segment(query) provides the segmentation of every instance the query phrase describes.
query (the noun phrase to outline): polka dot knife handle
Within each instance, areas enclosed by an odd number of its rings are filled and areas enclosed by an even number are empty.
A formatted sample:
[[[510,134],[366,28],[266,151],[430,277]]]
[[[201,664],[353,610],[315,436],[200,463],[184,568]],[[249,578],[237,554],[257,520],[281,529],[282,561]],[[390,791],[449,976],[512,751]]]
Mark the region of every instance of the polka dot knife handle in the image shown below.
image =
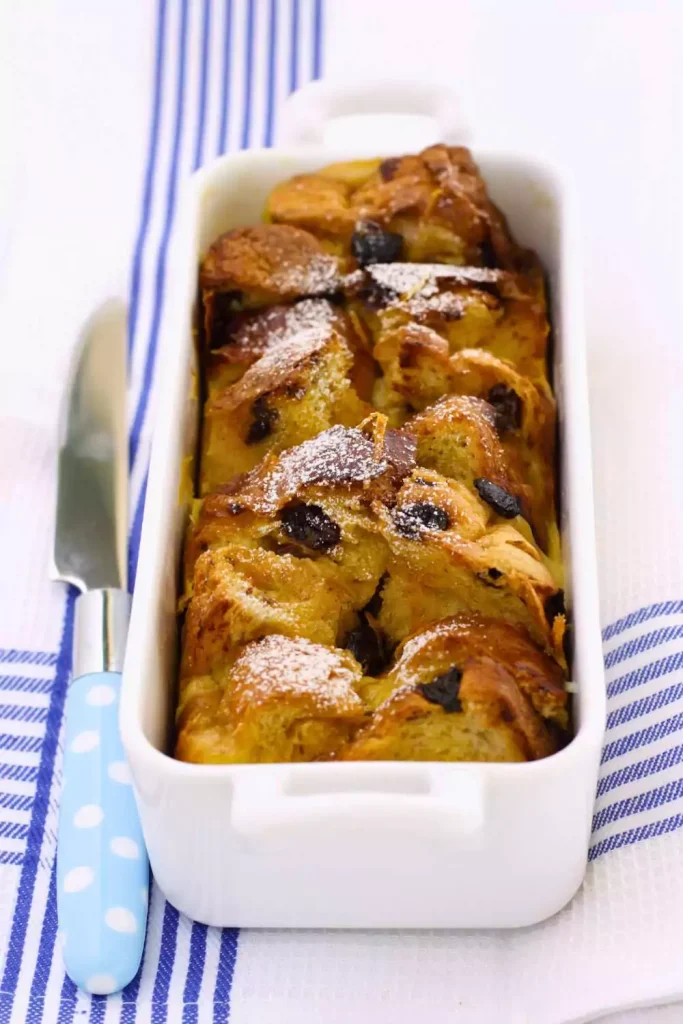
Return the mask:
[[[118,719],[121,673],[108,672],[84,675],[72,682],[67,698],[65,746],[58,843],[58,910],[66,971],[77,985],[90,993],[107,994],[123,988],[136,974],[140,964],[145,938],[148,893],[149,867],[132,787],[119,732]]]

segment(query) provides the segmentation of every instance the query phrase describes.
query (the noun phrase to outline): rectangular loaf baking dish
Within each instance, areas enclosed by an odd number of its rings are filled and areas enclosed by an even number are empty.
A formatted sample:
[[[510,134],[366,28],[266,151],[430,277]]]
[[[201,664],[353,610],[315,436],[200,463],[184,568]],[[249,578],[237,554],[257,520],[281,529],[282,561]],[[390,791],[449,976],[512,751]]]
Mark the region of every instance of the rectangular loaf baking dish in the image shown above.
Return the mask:
[[[411,151],[438,139],[464,141],[446,96],[432,89],[412,87],[345,91],[318,82],[291,98],[284,117],[285,141],[278,149],[248,151],[220,158],[190,179],[172,243],[167,310],[160,347],[156,423],[121,703],[121,725],[154,876],[165,895],[180,911],[204,923],[221,926],[377,928],[516,927],[538,922],[560,909],[580,886],[585,868],[604,719],[604,693],[593,531],[590,440],[576,212],[570,190],[558,172],[531,158],[472,147],[494,202],[505,212],[517,241],[536,250],[548,274],[554,341],[553,379],[560,420],[560,511],[568,595],[574,633],[574,737],[566,748],[546,759],[521,764],[382,762],[216,765],[185,764],[170,757],[176,691],[179,566],[188,508],[181,495],[184,463],[195,451],[199,415],[192,331],[199,259],[218,234],[258,221],[268,192],[281,179],[337,161]],[[369,135],[353,134],[348,114],[377,110]],[[351,138],[348,144],[319,141],[336,127]],[[416,115],[430,115],[435,124],[430,138]],[[413,115],[412,121],[394,119],[396,112]]]

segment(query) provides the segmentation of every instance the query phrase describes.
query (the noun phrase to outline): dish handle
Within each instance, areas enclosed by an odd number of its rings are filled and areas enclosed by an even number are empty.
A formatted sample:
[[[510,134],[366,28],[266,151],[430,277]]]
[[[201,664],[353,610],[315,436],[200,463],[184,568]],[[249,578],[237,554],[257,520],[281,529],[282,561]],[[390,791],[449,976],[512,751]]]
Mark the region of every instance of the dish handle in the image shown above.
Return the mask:
[[[253,839],[296,834],[309,830],[318,836],[322,830],[351,826],[372,831],[414,831],[417,826],[427,832],[454,835],[462,838],[482,833],[486,817],[485,785],[481,776],[465,771],[449,777],[430,772],[406,775],[388,774],[384,782],[376,775],[377,764],[374,772],[366,777],[361,773],[348,776],[345,783],[330,777],[331,788],[320,782],[320,777],[282,776],[271,772],[244,774],[236,781],[231,810],[232,825],[243,837]]]
[[[454,143],[467,142],[470,134],[462,115],[461,105],[454,93],[442,85],[409,81],[344,83],[326,79],[312,82],[292,94],[285,102],[279,116],[278,145],[343,144],[378,152],[394,149],[401,152],[419,149],[439,141]]]

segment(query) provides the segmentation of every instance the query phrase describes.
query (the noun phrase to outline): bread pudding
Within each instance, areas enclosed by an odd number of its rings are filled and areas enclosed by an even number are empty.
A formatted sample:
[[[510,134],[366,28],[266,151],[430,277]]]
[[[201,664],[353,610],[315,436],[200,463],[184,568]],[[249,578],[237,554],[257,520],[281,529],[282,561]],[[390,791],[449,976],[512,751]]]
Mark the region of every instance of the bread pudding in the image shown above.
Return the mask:
[[[555,495],[556,409],[547,365],[550,329],[542,268],[534,254],[517,243],[466,148],[435,145],[418,154],[332,165],[278,184],[267,199],[263,223],[226,232],[209,247],[199,267],[198,345],[204,405],[195,494],[185,545],[180,613],[183,617],[176,757],[199,764],[341,760],[527,761],[551,755],[569,740],[567,629]]]

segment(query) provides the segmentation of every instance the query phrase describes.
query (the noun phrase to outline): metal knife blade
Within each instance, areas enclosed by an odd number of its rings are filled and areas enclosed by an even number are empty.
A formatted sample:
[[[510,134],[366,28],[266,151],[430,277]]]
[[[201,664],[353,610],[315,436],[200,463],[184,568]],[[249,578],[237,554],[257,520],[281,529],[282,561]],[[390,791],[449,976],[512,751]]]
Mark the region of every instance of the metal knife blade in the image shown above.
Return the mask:
[[[76,350],[70,388],[67,394],[60,438],[56,517],[52,577],[73,584],[83,591],[99,588],[127,589],[127,434],[125,409],[127,316],[125,305],[118,299],[109,299],[98,308],[84,327]]]

